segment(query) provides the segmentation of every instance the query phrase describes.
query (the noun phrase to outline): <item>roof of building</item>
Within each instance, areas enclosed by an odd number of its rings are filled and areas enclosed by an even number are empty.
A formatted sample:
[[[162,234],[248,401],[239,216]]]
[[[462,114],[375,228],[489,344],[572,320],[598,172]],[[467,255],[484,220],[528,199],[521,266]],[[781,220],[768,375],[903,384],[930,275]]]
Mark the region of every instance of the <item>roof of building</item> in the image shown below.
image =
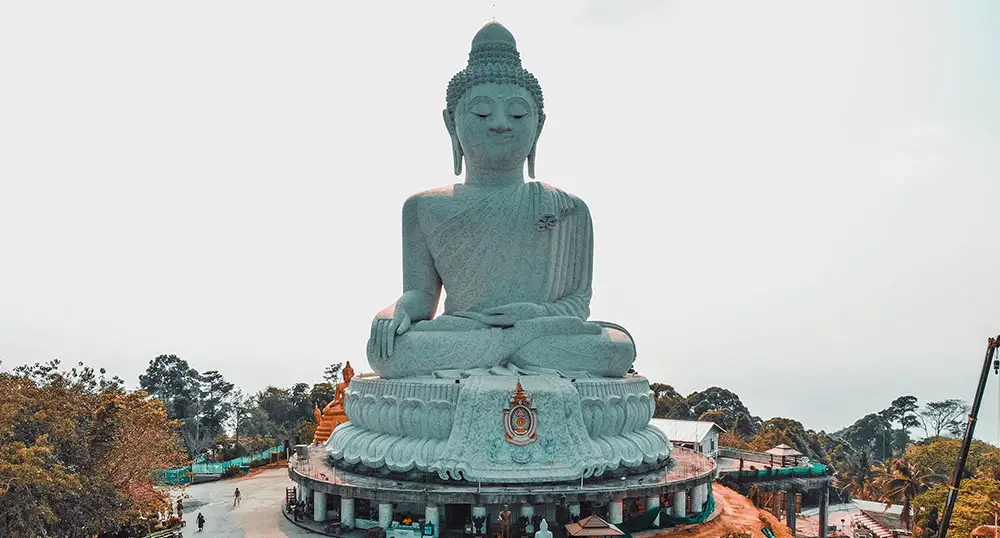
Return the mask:
[[[565,530],[572,536],[623,536],[625,533],[616,526],[611,524],[599,517],[593,515],[581,519],[575,523],[569,523],[565,526]]]
[[[1000,538],[1000,527],[991,525],[982,525],[975,528],[970,534],[971,536],[993,538]]]
[[[654,418],[650,420],[650,425],[656,427],[662,431],[671,442],[683,442],[698,443],[702,442],[709,433],[714,429],[721,433],[726,431],[713,422],[677,420],[673,419]]]
[[[779,445],[764,452],[768,454],[776,456],[802,456],[803,454],[795,449],[786,444],[779,444]]]
[[[887,508],[884,502],[858,499],[853,499],[849,502],[861,510],[874,511],[881,513],[883,512],[899,516],[902,512],[902,505],[894,504],[888,506]]]

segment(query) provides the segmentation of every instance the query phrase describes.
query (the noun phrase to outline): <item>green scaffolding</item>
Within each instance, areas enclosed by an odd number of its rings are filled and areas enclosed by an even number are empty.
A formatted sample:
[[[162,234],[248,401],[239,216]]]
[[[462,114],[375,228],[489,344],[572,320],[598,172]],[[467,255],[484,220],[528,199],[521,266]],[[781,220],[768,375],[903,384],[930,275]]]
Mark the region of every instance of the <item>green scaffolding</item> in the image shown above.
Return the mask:
[[[192,465],[182,468],[157,472],[157,478],[159,482],[170,485],[186,485],[190,483],[191,475],[209,474],[221,474],[231,467],[247,467],[253,462],[270,459],[273,454],[281,454],[284,449],[282,444],[255,454],[232,459],[222,462],[207,462],[204,456],[198,457]]]
[[[762,478],[781,478],[799,476],[820,475],[824,475],[828,473],[828,466],[816,463],[812,463],[807,467],[802,467],[771,469],[757,470],[732,471],[720,472],[718,477],[725,478],[757,477]]]
[[[704,504],[701,511],[689,515],[685,517],[674,517],[666,511],[661,511],[661,507],[651,508],[639,515],[624,521],[621,525],[617,525],[625,534],[626,538],[632,538],[632,533],[661,528],[668,528],[678,526],[705,522],[714,511],[715,505],[712,484],[709,482],[707,499]],[[654,524],[658,515],[660,519],[658,525]]]

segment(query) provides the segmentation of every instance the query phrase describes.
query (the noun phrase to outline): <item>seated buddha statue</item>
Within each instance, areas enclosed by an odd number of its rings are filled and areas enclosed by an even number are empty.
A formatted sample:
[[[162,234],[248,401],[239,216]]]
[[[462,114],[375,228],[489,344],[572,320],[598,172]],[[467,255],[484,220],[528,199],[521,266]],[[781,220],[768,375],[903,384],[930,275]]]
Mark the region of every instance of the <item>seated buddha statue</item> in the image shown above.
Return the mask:
[[[529,177],[534,180],[538,138],[545,123],[543,96],[537,79],[522,67],[515,40],[507,29],[495,22],[482,27],[473,40],[467,67],[452,78],[447,90],[443,120],[451,139],[454,173],[460,176],[465,165],[464,182],[411,195],[402,207],[403,296],[377,314],[371,326],[366,355],[374,371],[385,378],[481,371],[519,371],[575,376],[622,377],[635,360],[635,345],[625,329],[610,323],[588,321],[592,291],[593,227],[590,212],[583,200],[547,184],[523,179],[526,162]],[[446,293],[443,314],[434,317],[443,287]]]
[[[314,443],[322,443],[326,441],[337,425],[347,422],[349,420],[344,408],[344,402],[346,390],[355,373],[348,360],[343,370],[343,381],[335,386],[335,392],[333,400],[326,405],[321,412],[317,405],[314,410],[317,426],[314,435]]]

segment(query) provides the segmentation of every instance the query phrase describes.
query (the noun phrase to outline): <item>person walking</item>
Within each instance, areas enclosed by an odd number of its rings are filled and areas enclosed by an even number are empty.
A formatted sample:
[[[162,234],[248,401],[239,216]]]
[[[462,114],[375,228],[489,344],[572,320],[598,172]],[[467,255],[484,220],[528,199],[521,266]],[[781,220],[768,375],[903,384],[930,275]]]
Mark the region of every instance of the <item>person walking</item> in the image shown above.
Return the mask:
[[[236,488],[234,494],[234,502],[233,506],[235,507],[235,506],[239,505],[241,498],[241,493],[239,489],[240,488]]]
[[[200,533],[203,529],[205,523],[205,519],[203,515],[199,512],[196,519],[198,528],[198,530]]]

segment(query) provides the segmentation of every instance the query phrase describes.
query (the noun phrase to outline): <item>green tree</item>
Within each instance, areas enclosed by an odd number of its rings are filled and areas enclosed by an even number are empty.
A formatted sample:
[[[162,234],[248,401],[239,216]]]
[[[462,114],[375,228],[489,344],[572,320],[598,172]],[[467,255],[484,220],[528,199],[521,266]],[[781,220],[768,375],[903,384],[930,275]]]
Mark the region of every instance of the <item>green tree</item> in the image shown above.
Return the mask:
[[[917,414],[919,406],[917,397],[906,395],[897,398],[891,402],[890,407],[883,411],[884,416],[892,422],[899,424],[902,430],[909,434],[909,430],[920,426],[920,420]]]
[[[343,361],[342,362],[334,363],[326,367],[324,371],[323,377],[326,382],[334,385],[340,382],[342,370],[344,365]]]
[[[859,419],[840,433],[841,437],[856,450],[871,452],[877,460],[884,461],[891,457],[893,452],[893,433],[892,424],[883,413],[871,413]]]
[[[738,395],[726,389],[718,387],[710,387],[702,391],[692,393],[685,399],[685,403],[690,410],[692,415],[701,420],[713,421],[724,429],[734,431],[744,437],[750,437],[762,426],[762,419],[753,416]]]
[[[308,401],[321,408],[333,400],[335,395],[335,385],[328,383],[317,383],[319,384],[314,384],[308,396]]]
[[[909,446],[905,453],[906,459],[914,464],[917,468],[933,474],[938,474],[951,477],[955,468],[961,448],[962,442],[956,439],[936,438]],[[971,445],[963,478],[969,478],[977,474],[981,467],[991,474],[992,468],[996,466],[994,462],[1000,462],[1000,448],[978,440],[973,440]]]
[[[654,416],[658,418],[667,418],[683,420],[693,420],[694,416],[685,401],[684,397],[680,394],[670,385],[659,383],[651,383],[650,388],[653,393],[655,404]]]
[[[943,401],[929,402],[919,411],[919,417],[927,438],[933,438],[940,437],[944,435],[958,436],[962,434],[966,416],[969,410],[969,406],[965,401],[958,399],[948,399]]]
[[[865,450],[859,450],[844,460],[834,474],[835,487],[841,492],[852,498],[863,499],[873,499],[877,497],[875,483],[878,476],[871,453]]]
[[[126,391],[120,378],[108,378],[81,364],[69,370],[63,369],[58,361],[19,368],[12,374],[0,374],[0,483],[0,536],[42,536],[80,538],[118,533],[164,509],[169,499],[165,492],[155,487],[154,470],[177,467],[186,461],[178,441],[176,422],[169,420],[162,402],[150,399],[144,391]],[[143,534],[149,529],[134,529],[132,535]]]
[[[906,530],[911,530],[913,521],[912,503],[917,496],[930,488],[934,484],[944,483],[947,479],[945,475],[928,473],[918,469],[910,462],[904,458],[892,460],[886,467],[886,473],[879,482],[878,486],[881,490],[881,500],[886,503],[887,508],[893,504],[898,503],[902,505],[900,520]]]
[[[179,420],[181,424],[181,436],[191,456],[202,454],[213,446],[217,438],[225,433],[225,427],[230,422],[235,411],[234,398],[234,385],[226,381],[222,374],[215,370],[207,371],[201,374],[184,360],[174,355],[161,355],[150,361],[145,374],[139,376],[140,388],[164,402],[170,418]]]
[[[185,419],[195,415],[200,391],[197,371],[190,367],[186,361],[174,355],[160,355],[150,361],[145,374],[139,375],[139,384],[140,388],[163,402],[171,419]]]
[[[993,503],[1000,503],[1000,482],[988,477],[975,477],[963,481],[957,499],[948,531],[948,538],[969,538],[971,532],[974,528],[987,522],[993,522]],[[947,484],[939,484],[916,496],[912,504],[914,512],[918,514],[917,520],[919,525],[926,518],[922,515],[931,509],[944,507],[949,488]]]

